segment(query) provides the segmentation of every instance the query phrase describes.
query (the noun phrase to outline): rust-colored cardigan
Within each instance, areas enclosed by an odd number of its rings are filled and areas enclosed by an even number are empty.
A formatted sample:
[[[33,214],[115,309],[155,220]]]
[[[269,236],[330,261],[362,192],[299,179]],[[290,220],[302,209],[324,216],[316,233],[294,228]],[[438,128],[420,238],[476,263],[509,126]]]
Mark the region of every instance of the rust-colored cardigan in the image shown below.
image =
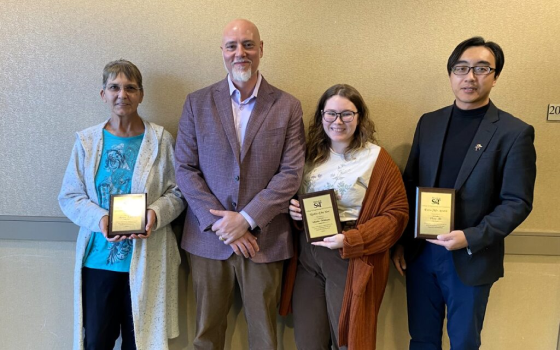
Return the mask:
[[[340,251],[342,258],[350,259],[345,290],[339,322],[339,346],[347,346],[349,350],[375,349],[376,339],[377,317],[387,283],[390,263],[389,250],[399,239],[408,221],[408,203],[400,171],[387,152],[381,149],[370,179],[369,185],[364,198],[356,229],[345,231],[344,245]],[[297,268],[297,255],[289,261],[285,274],[279,314],[286,315],[290,310],[291,297]]]

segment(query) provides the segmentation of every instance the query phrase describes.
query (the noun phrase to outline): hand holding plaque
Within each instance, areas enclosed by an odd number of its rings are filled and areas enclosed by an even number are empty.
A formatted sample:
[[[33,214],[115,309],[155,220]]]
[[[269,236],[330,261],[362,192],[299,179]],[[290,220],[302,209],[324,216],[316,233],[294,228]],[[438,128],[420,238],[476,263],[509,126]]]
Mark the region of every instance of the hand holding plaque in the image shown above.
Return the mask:
[[[299,195],[299,200],[301,208],[303,221],[307,242],[311,242],[320,241],[329,236],[335,235],[341,232],[341,226],[336,199],[335,195],[335,191],[331,189],[317,192]]]
[[[446,234],[450,232],[454,229],[454,216],[455,190],[451,189],[433,188],[417,187],[416,206],[415,238],[428,239],[434,239],[441,234]]]
[[[137,234],[146,234],[146,219],[147,197],[145,193],[141,194],[123,194],[111,195],[111,198],[109,210],[109,224],[108,237]]]

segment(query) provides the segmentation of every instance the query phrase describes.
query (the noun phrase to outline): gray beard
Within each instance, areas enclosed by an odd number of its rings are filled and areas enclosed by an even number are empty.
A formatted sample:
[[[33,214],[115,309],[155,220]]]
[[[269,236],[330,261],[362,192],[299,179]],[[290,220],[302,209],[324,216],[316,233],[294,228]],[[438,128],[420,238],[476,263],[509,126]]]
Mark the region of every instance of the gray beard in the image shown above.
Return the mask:
[[[252,72],[250,68],[246,71],[241,71],[237,70],[234,68],[232,68],[231,77],[230,77],[232,81],[236,81],[245,83],[249,81],[252,76]],[[229,75],[229,72],[225,63],[224,61],[224,67],[228,73]]]
[[[239,71],[235,69],[232,69],[232,80],[241,82],[245,82],[249,81],[252,75],[252,73],[251,69],[249,69],[246,71]]]

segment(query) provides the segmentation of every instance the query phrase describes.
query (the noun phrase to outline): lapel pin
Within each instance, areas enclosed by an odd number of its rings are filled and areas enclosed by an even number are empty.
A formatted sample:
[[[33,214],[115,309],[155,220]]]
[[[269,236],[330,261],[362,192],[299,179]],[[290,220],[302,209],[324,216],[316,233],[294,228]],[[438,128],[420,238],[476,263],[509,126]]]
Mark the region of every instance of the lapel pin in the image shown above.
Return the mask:
[[[477,144],[475,147],[475,151],[478,151],[482,149],[484,147],[480,144]]]

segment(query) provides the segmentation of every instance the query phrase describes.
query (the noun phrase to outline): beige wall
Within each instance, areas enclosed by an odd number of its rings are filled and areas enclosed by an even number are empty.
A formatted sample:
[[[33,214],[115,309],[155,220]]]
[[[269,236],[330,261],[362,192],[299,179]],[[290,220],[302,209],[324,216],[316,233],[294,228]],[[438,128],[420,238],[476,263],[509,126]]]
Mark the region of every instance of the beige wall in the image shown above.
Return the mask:
[[[14,241],[0,241],[0,349],[6,350],[71,349],[72,341],[72,277],[75,243],[50,242]],[[482,336],[482,350],[551,350],[556,348],[560,315],[560,257],[506,255],[505,266],[506,277],[498,281],[492,289]],[[378,350],[402,350],[407,348],[408,340],[404,280],[392,270],[379,317]],[[180,285],[180,316],[181,336],[170,342],[170,350],[193,350],[195,307],[190,281],[186,281],[186,264],[183,264]],[[240,303],[238,300],[228,317],[227,349],[236,350],[247,349],[246,324]],[[278,318],[279,350],[295,350],[291,318]],[[444,336],[444,349],[449,349],[449,343]]]
[[[377,125],[379,141],[403,168],[409,149],[415,125],[421,114],[452,103],[453,99],[445,69],[446,59],[458,41],[477,34],[499,43],[505,51],[506,65],[491,96],[495,104],[535,126],[538,158],[538,173],[534,211],[518,231],[560,234],[560,216],[558,210],[560,163],[557,158],[560,123],[545,122],[548,103],[560,103],[559,68],[560,1],[552,0],[503,1],[389,1],[377,0],[333,1],[213,1],[171,0],[155,2],[137,1],[2,0],[0,6],[0,145],[0,215],[29,216],[63,216],[55,200],[76,131],[99,122],[110,116],[99,96],[102,68],[110,59],[127,58],[137,64],[144,75],[146,96],[140,110],[142,116],[163,125],[175,134],[185,95],[225,77],[219,49],[221,30],[228,21],[237,17],[249,18],[259,26],[265,45],[261,71],[271,83],[301,99],[307,121],[321,93],[334,83],[350,83],[363,93]],[[0,336],[2,349],[69,349],[71,340],[71,280],[73,243],[8,241],[0,239]],[[483,338],[485,349],[553,349],[557,338],[560,313],[560,258],[512,256],[506,258],[506,277],[493,287]],[[383,307],[379,341],[381,349],[404,349],[407,340],[403,280],[392,275]],[[188,293],[182,338],[173,343],[175,349],[186,348],[193,335],[193,295]],[[244,348],[242,311],[237,308],[230,316],[234,328],[230,338],[231,349]],[[294,349],[290,321],[279,323],[286,349]]]
[[[76,131],[99,122],[110,115],[98,96],[103,65],[112,59],[127,58],[139,66],[145,77],[145,99],[140,109],[141,115],[166,127],[175,134],[185,95],[225,77],[219,49],[222,27],[235,17],[250,17],[259,27],[265,44],[261,71],[271,83],[290,92],[302,101],[307,121],[321,93],[334,83],[345,82],[353,85],[361,91],[373,112],[381,145],[386,147],[401,167],[405,164],[416,122],[422,113],[450,104],[453,100],[445,68],[447,57],[458,42],[473,35],[481,35],[502,45],[506,56],[506,66],[491,96],[497,105],[535,126],[538,157],[538,174],[534,212],[519,230],[538,232],[560,232],[560,216],[556,214],[560,188],[557,177],[560,167],[557,157],[560,123],[546,122],[547,104],[560,102],[559,68],[560,46],[554,33],[560,33],[560,2],[556,0],[531,0],[520,2],[505,0],[483,1],[384,1],[380,0],[348,1],[219,1],[197,2],[191,0],[147,2],[142,0],[134,1],[3,0],[0,15],[0,131],[0,152],[4,159],[0,172],[0,198],[11,198],[0,202],[0,215],[62,216],[55,199]]]

